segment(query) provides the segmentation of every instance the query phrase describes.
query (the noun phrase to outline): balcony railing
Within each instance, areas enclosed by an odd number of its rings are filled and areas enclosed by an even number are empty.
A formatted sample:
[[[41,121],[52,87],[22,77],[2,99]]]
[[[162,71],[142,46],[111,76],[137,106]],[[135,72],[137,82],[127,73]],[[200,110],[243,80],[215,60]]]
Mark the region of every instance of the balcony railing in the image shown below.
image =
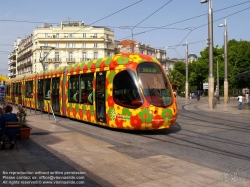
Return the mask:
[[[66,61],[69,62],[75,62],[75,58],[67,58]]]

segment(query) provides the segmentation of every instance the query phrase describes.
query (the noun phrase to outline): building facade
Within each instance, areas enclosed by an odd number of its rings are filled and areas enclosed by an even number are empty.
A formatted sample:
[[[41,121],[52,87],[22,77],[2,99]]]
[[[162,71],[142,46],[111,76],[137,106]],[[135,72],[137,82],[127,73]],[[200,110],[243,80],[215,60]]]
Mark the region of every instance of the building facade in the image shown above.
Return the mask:
[[[9,67],[8,68],[9,74],[8,72],[8,77],[12,78],[16,77],[17,73],[17,58],[18,50],[18,46],[21,40],[21,39],[19,36],[16,41],[14,43],[14,49],[8,56],[8,60],[9,58],[8,63]]]
[[[114,55],[114,31],[104,27],[90,26],[86,25],[81,21],[62,21],[60,25],[56,26],[45,24],[34,29],[33,33],[24,39],[20,41],[9,56],[9,77],[13,77],[33,73],[40,72],[44,70],[53,69],[62,66],[66,66],[70,64]],[[16,74],[12,73],[12,69],[15,69]]]
[[[160,61],[163,66],[163,67],[168,74],[170,66],[173,63],[169,61],[171,60],[167,60],[166,55],[166,50],[158,49],[151,47],[149,46],[151,45],[143,44],[143,43],[132,40],[127,39],[119,42],[117,40],[117,49],[114,50],[118,53],[129,53],[133,52],[137,53],[146,54],[154,57],[158,60]]]
[[[33,54],[32,50],[33,44],[32,40],[33,38],[33,34],[32,34],[27,37],[19,42],[18,46],[17,59],[16,67],[17,71],[17,76],[25,75],[27,74],[31,74],[32,72],[32,64]]]

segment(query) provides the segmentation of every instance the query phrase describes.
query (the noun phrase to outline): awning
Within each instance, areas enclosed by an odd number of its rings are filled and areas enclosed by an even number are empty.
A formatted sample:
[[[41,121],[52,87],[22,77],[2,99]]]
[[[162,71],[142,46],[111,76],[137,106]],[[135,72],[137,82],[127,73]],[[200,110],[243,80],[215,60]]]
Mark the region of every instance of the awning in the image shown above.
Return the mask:
[[[250,78],[250,71],[248,71],[235,75],[235,78],[244,79]]]
[[[10,81],[10,79],[4,76],[0,75],[0,81]]]

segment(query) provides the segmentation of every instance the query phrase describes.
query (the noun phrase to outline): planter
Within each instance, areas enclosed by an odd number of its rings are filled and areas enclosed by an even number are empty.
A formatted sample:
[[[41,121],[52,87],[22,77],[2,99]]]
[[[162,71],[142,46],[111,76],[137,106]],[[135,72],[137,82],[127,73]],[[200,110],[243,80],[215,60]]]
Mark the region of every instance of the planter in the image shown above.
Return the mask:
[[[29,128],[20,128],[20,136],[21,140],[24,140],[29,139],[30,133],[30,132],[32,128],[28,127]]]

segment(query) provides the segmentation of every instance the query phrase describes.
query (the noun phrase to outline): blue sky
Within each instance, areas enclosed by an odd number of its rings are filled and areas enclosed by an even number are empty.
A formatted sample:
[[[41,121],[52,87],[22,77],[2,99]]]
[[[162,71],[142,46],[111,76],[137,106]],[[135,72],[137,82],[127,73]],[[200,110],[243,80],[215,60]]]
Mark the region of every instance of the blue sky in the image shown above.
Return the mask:
[[[153,47],[165,49],[169,46],[181,45],[173,49],[167,49],[167,56],[171,58],[185,58],[185,46],[182,46],[187,40],[189,44],[189,53],[194,53],[199,57],[201,52],[207,45],[206,40],[208,37],[208,19],[207,15],[208,9],[208,3],[201,4],[199,0],[108,0],[45,0],[41,1],[35,0],[9,0],[1,2],[0,11],[0,74],[7,76],[8,72],[8,55],[13,49],[13,44],[17,37],[24,38],[30,34],[35,27],[42,25],[42,23],[53,23],[57,25],[63,20],[69,20],[84,21],[85,24],[92,24],[96,26],[104,26],[109,27],[115,31],[115,39],[119,40],[127,38],[131,39],[131,28],[136,26],[133,30],[134,36],[134,40],[147,44]],[[214,46],[218,45],[220,48],[223,44],[223,39],[224,29],[217,26],[224,22],[224,17],[227,17],[228,31],[228,39],[245,40],[250,41],[250,36],[249,32],[250,28],[249,20],[250,16],[250,1],[244,0],[213,0],[212,6],[213,8],[213,28]]]

